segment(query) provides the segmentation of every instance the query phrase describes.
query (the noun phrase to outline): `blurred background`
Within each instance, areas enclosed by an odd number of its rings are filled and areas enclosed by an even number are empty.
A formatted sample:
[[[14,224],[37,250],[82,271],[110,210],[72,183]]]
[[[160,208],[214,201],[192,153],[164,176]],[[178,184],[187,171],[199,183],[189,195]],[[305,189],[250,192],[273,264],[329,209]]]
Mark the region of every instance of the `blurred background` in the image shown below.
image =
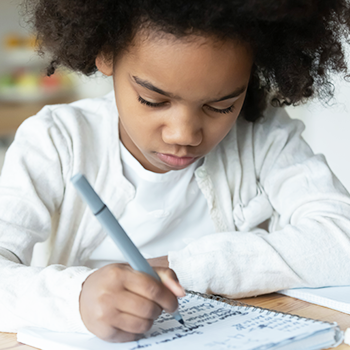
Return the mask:
[[[24,119],[35,114],[46,104],[61,103],[68,103],[81,98],[102,96],[112,90],[112,80],[97,74],[89,78],[68,72],[60,71],[49,78],[45,76],[45,69],[48,61],[38,56],[35,51],[35,39],[30,33],[23,20],[20,19],[20,0],[0,0],[0,170],[2,165],[6,150],[12,141],[15,131]],[[314,102],[298,107],[289,107],[288,111],[291,116],[302,120],[306,126],[303,136],[310,145],[315,153],[324,153],[331,168],[350,192],[350,84],[339,78],[335,82],[336,96],[329,106],[324,106],[319,102]]]
[[[89,78],[68,72],[61,71],[49,77],[45,76],[45,70],[49,59],[40,57],[35,51],[36,47],[35,38],[30,32],[28,26],[20,15],[23,11],[20,5],[22,0],[0,0],[0,170],[2,165],[6,149],[13,140],[13,136],[17,128],[25,119],[37,113],[45,104],[68,103],[82,98],[102,96],[112,90],[112,83],[111,79],[98,74]]]

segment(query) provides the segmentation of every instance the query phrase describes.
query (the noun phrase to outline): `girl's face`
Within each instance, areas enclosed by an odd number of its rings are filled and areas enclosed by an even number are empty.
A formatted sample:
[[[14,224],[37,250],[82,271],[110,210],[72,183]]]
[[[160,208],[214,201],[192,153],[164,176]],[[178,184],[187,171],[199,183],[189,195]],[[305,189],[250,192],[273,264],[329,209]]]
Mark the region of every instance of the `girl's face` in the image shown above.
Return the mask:
[[[145,169],[159,173],[175,170],[183,169],[212,150],[226,135],[234,124],[241,110],[245,97],[253,61],[252,54],[246,46],[234,41],[221,42],[207,37],[196,37],[177,39],[168,34],[159,38],[139,34],[126,52],[122,54],[114,64],[107,63],[99,56],[96,61],[97,66],[104,74],[113,75],[116,100],[119,113],[120,138],[124,145]]]

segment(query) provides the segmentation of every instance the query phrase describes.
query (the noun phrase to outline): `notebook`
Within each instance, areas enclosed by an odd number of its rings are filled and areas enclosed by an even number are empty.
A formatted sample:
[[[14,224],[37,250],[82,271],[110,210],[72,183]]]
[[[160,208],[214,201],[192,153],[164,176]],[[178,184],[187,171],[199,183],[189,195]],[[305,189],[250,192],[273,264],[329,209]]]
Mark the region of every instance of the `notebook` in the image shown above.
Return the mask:
[[[350,314],[350,286],[338,286],[334,287],[310,288],[298,288],[280,291],[279,293],[299,299],[312,303],[323,306],[340,311],[345,313]]]
[[[187,326],[180,325],[171,315],[164,313],[156,320],[152,328],[145,334],[143,339],[133,342],[115,344],[103,341],[93,335],[74,333],[60,333],[38,328],[26,328],[20,329],[17,335],[17,341],[44,350],[132,350],[141,349],[174,350],[213,349],[265,350],[269,349],[290,350],[316,350],[338,345],[342,342],[343,333],[336,324],[318,321],[247,305],[227,299],[195,293],[189,293],[186,297],[180,299],[180,312]]]

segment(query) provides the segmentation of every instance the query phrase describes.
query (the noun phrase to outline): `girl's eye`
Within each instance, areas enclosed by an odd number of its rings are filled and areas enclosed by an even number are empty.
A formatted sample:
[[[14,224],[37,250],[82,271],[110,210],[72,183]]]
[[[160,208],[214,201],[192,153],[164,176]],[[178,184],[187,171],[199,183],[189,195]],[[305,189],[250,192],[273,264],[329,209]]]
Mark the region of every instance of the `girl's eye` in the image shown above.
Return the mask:
[[[160,107],[164,106],[167,102],[162,102],[156,103],[150,102],[144,99],[140,96],[138,96],[138,100],[140,103],[153,108]],[[225,109],[219,109],[212,107],[208,105],[205,105],[206,108],[212,111],[217,113],[224,114],[230,113],[233,111],[234,107],[234,105],[232,105],[229,107]]]
[[[206,108],[214,112],[224,114],[231,113],[234,109],[234,105],[232,105],[229,107],[225,109],[219,109],[212,107],[208,105],[205,105]]]
[[[166,102],[154,103],[148,101],[143,99],[141,96],[138,96],[138,100],[140,103],[150,107],[159,107],[164,106]]]

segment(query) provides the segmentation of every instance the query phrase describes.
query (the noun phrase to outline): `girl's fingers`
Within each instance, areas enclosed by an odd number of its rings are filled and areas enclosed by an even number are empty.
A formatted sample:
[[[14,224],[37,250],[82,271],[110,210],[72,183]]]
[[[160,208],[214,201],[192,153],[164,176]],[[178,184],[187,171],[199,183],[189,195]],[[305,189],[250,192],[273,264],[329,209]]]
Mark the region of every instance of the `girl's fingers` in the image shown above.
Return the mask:
[[[117,330],[131,334],[140,335],[148,331],[152,327],[154,319],[146,319],[142,318],[126,313],[120,311],[115,309],[115,311],[109,324]],[[119,335],[118,331],[116,335],[119,339]],[[124,334],[123,337],[124,340]]]
[[[163,284],[170,290],[178,297],[182,297],[186,296],[185,290],[184,289],[180,284],[176,275],[173,270],[166,268],[154,268],[161,279]]]
[[[131,332],[127,332],[120,329],[115,328],[111,326],[107,327],[106,327],[102,330],[96,330],[94,333],[97,337],[105,341],[110,342],[118,343],[134,341],[141,339],[144,336],[141,334],[136,334]]]
[[[118,294],[115,299],[114,305],[119,311],[127,313],[140,318],[147,319],[155,320],[161,314],[162,310],[160,306],[156,303],[144,297],[126,290],[123,292]]]
[[[135,271],[125,276],[124,284],[124,288],[132,293],[134,293],[156,303],[163,309],[168,312],[174,312],[178,307],[178,303],[177,298],[171,290],[166,287],[163,283],[156,280],[150,276],[140,272]]]

